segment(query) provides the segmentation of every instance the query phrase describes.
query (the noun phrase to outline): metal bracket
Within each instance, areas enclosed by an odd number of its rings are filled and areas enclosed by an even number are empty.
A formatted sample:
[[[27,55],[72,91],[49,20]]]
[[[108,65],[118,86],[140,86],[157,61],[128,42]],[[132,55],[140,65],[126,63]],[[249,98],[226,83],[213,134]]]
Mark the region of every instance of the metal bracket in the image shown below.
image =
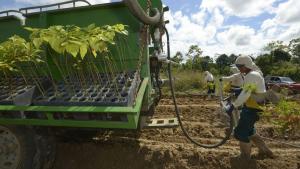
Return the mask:
[[[143,128],[165,128],[176,127],[180,124],[178,124],[178,119],[176,118],[161,118],[157,119],[155,118],[151,118],[147,116],[141,116],[140,127]]]

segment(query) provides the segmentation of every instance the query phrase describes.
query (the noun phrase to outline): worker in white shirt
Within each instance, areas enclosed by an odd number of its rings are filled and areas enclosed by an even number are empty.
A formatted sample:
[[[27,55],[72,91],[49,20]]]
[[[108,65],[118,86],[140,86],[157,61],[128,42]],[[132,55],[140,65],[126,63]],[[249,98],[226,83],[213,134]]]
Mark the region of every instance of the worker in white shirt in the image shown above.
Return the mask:
[[[214,77],[209,71],[205,71],[204,74],[204,81],[206,84],[207,89],[207,93],[209,100],[210,98],[212,97],[210,96],[215,94],[215,88]]]
[[[241,87],[243,86],[243,76],[242,74],[236,66],[231,66],[230,69],[230,73],[231,71],[232,75],[225,77],[221,77],[220,81],[228,82],[229,83],[227,87],[229,92],[234,93],[237,97],[241,91]]]
[[[229,92],[234,94],[237,97],[240,93],[242,91],[242,87],[244,82],[242,73],[239,70],[236,66],[231,66],[230,69],[230,73],[231,71],[232,75],[226,77],[222,77],[221,76],[220,81],[228,82],[227,87],[225,87],[225,90],[229,91]],[[233,123],[234,127],[236,127],[238,122],[239,116],[239,112],[236,108],[232,113],[233,117]]]
[[[247,160],[251,158],[251,141],[257,146],[259,150],[259,154],[265,156],[273,158],[274,156],[272,152],[266,145],[260,136],[256,134],[255,124],[259,119],[259,114],[262,110],[260,103],[264,101],[265,97],[264,95],[266,91],[265,84],[263,77],[261,73],[254,70],[257,66],[253,63],[252,59],[248,56],[240,56],[236,59],[235,64],[238,68],[240,72],[244,74],[244,82],[243,89],[236,100],[232,103],[223,103],[225,111],[230,114],[235,108],[242,107],[242,109],[238,123],[234,130],[234,136],[240,143],[240,149],[241,153],[240,158],[243,159],[247,159]]]

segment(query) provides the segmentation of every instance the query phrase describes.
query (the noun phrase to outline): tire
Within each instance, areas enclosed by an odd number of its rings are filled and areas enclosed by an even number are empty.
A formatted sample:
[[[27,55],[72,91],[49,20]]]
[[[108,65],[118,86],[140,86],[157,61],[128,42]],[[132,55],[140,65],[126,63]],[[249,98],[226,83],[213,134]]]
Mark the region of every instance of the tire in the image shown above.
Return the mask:
[[[9,161],[2,160],[2,163],[0,163],[0,168],[9,169],[39,169],[40,165],[35,162],[38,161],[39,157],[38,150],[36,144],[35,137],[35,133],[33,129],[23,126],[0,126],[0,141],[2,145],[2,149],[0,144],[0,147],[2,150],[2,152],[5,148],[7,150],[5,151],[10,153],[5,153],[0,154],[0,159],[5,159],[5,158]],[[7,159],[7,157],[11,157],[11,160]],[[11,145],[14,145],[12,149]]]

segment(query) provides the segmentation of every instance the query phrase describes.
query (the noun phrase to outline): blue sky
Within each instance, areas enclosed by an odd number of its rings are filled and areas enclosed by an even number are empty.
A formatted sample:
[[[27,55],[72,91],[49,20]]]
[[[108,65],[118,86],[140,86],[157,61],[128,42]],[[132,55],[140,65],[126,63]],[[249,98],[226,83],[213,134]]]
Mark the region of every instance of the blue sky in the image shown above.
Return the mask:
[[[171,21],[168,27],[171,37],[171,45],[173,54],[179,51],[186,53],[190,45],[199,45],[205,54],[213,56],[220,53],[225,53],[229,54],[233,53],[248,54],[256,55],[262,52],[262,47],[269,42],[275,40],[281,40],[287,43],[291,39],[300,37],[300,0],[209,0],[162,0],[165,5],[169,6],[170,12],[166,13],[165,18]],[[19,8],[29,6],[59,2],[64,0],[0,0],[0,9],[15,8]],[[110,0],[88,0],[92,3],[101,3],[110,2]]]

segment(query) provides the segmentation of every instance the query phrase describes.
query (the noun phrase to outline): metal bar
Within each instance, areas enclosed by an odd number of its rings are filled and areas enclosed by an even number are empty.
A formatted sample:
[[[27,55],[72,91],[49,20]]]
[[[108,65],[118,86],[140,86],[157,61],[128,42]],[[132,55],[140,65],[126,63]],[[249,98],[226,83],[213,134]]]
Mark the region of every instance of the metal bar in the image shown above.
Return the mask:
[[[146,92],[145,92],[148,86],[149,78],[147,77],[146,79],[145,77],[140,88],[140,90],[145,91],[143,92],[138,92],[137,95],[135,102],[135,108],[134,106],[135,112],[139,112],[141,109],[144,96]]]
[[[19,11],[25,11],[23,10],[27,11],[25,12],[27,15],[28,11],[29,10],[38,9],[39,7],[40,11],[42,11],[42,8],[47,8],[51,7],[58,6],[59,9],[61,5],[70,4],[68,3],[73,3],[73,7],[75,7],[75,2],[83,2],[89,5],[90,6],[92,5],[86,0],[70,0],[72,1],[67,1],[59,3],[52,4],[46,5],[36,6],[32,7],[20,8]]]
[[[102,113],[100,112],[115,113],[122,113],[133,114],[140,111],[142,104],[143,97],[148,83],[149,78],[144,78],[144,80],[143,80],[140,88],[137,95],[136,100],[134,107],[117,107],[109,106],[111,107],[104,106],[106,107],[94,106],[25,106],[5,105],[0,105],[0,111],[32,111],[61,112],[67,112],[65,113],[72,112],[83,112],[81,113],[89,112]]]
[[[1,105],[0,108],[1,111],[38,111],[57,112],[80,112],[84,113],[85,112],[96,112],[94,113],[100,112],[119,113],[121,112],[119,111],[126,113],[134,113],[135,111],[135,109],[131,107],[112,107],[88,106],[69,106],[71,107],[65,106],[17,106],[11,105],[7,106]]]
[[[5,11],[1,11],[0,14],[6,14],[6,16],[8,16],[10,12],[22,14],[21,15],[25,14],[17,10],[7,10]]]
[[[11,125],[28,125],[33,126],[31,125],[40,126],[55,126],[74,127],[79,127],[98,128],[117,128],[132,129],[136,129],[137,124],[129,122],[125,122],[107,121],[99,121],[91,120],[87,121],[69,120],[45,120],[25,119],[0,119],[0,124]]]

